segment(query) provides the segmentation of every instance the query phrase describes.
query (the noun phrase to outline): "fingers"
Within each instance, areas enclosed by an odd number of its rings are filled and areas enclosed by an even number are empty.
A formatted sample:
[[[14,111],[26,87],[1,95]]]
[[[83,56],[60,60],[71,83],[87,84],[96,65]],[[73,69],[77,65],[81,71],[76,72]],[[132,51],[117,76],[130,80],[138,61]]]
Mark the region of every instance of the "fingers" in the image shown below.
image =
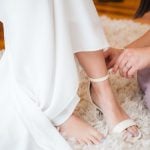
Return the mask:
[[[119,70],[121,76],[128,78],[132,78],[134,74],[135,74],[137,70],[135,66],[137,65],[135,64],[133,59],[131,59],[132,54],[127,50],[125,50],[120,56],[116,62],[115,66],[114,64],[113,72],[115,73]]]
[[[134,67],[130,68],[127,74],[128,78],[132,78],[134,75],[135,73],[136,75],[137,69],[135,65]]]
[[[111,50],[108,50],[104,52],[104,57],[105,59],[109,57],[111,54]]]
[[[130,70],[131,66],[127,64],[124,66],[123,67],[122,72],[122,76],[128,78],[128,71]]]
[[[128,62],[123,68],[119,68],[119,72],[122,77],[129,78],[133,78],[137,71],[137,69],[136,65],[128,65]]]
[[[116,62],[117,59],[123,51],[120,49],[110,48],[110,49],[106,51],[103,53],[105,58],[105,59],[108,69],[112,68]]]
[[[116,61],[116,59],[112,59],[107,65],[108,70],[109,69],[113,67]]]
[[[111,53],[111,52],[112,51],[108,50],[103,53],[104,55],[105,61],[108,69],[109,69],[108,66],[108,65],[111,60],[110,61]]]
[[[131,50],[126,49],[126,50],[123,51],[118,58],[118,60],[116,57],[111,57],[113,58],[109,60],[111,61],[108,61],[107,65],[108,69],[112,68],[113,67],[112,71],[115,73],[119,70],[119,71],[121,75],[122,76],[128,78],[132,78],[134,74],[135,74],[137,70],[135,66],[137,65],[133,63],[135,62],[131,59],[132,55]],[[110,56],[112,56],[112,52],[113,51],[109,50],[105,52],[104,51],[104,55],[107,60]]]
[[[115,66],[114,64],[113,72],[116,73],[119,68],[120,64],[124,58],[124,57],[126,53],[124,51],[119,57],[117,60]]]

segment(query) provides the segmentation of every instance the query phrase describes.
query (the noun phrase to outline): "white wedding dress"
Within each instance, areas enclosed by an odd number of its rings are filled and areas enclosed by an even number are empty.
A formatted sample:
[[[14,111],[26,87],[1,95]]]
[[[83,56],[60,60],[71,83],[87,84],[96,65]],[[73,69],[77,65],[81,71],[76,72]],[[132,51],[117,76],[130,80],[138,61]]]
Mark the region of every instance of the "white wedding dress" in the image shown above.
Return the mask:
[[[5,44],[5,50],[0,62],[0,150],[68,150],[72,148],[69,145],[59,133],[54,126],[62,124],[65,120],[69,118],[79,101],[79,97],[77,96],[78,82],[78,73],[74,53],[80,51],[92,51],[108,47],[108,44],[100,24],[99,18],[97,14],[92,0],[0,0],[0,21],[2,21],[4,26]]]

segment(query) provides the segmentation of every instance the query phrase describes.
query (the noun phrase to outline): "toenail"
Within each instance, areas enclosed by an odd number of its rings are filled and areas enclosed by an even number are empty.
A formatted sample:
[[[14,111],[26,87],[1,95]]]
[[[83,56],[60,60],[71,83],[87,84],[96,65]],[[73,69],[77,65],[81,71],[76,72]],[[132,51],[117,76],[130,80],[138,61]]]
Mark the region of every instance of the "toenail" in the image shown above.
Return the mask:
[[[129,137],[133,137],[133,133],[132,135],[129,131],[128,136]]]

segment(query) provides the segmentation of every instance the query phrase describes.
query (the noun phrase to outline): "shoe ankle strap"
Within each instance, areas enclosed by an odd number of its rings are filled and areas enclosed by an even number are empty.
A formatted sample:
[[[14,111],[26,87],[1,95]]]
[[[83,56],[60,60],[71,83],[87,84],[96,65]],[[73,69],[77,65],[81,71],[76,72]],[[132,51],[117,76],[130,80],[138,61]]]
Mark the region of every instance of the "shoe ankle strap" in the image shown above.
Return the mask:
[[[90,78],[88,79],[92,82],[102,82],[108,79],[109,77],[108,73],[107,75],[99,78]]]

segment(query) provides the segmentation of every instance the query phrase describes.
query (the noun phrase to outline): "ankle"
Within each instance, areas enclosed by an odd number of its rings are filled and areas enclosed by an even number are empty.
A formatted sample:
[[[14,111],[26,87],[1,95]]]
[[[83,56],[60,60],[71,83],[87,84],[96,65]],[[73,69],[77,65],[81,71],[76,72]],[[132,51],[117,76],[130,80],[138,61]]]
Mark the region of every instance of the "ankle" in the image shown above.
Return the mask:
[[[115,104],[111,102],[115,102],[116,101],[111,87],[108,80],[107,80],[102,83],[92,83],[92,88],[91,86],[92,90],[91,88],[91,94],[93,94],[94,99],[93,97],[95,103],[99,105],[100,105],[102,104],[105,108],[105,105],[111,107],[115,107],[111,105]],[[95,94],[95,98],[94,96]]]
[[[92,83],[92,87],[95,92],[97,92],[102,93],[108,90],[110,90],[110,85],[108,80],[105,80],[105,81],[97,83],[92,82],[91,85]]]

